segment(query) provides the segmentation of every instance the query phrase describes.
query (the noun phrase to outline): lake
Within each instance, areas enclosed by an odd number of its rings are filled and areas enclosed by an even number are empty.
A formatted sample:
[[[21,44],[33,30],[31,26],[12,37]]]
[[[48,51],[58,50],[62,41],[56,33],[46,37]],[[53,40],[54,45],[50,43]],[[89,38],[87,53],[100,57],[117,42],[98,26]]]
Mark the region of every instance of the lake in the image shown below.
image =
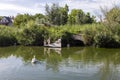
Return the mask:
[[[119,80],[120,78],[120,49],[107,49],[103,48],[85,47],[81,47],[63,48],[53,48],[35,47],[30,47],[16,46],[18,47],[12,46],[14,47],[6,47],[0,48],[0,80]],[[34,55],[38,63],[31,63],[31,61],[34,57]]]

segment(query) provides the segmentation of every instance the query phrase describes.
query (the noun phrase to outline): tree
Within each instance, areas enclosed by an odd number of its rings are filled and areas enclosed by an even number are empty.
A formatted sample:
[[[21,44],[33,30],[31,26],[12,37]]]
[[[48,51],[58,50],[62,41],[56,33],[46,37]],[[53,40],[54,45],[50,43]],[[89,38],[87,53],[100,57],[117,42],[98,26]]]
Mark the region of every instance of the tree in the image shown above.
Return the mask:
[[[77,10],[76,19],[76,24],[82,24],[86,23],[86,17],[85,13],[81,10]]]
[[[114,6],[113,8],[109,10],[106,8],[101,8],[101,10],[105,18],[104,17],[104,22],[103,22],[105,26],[107,26],[109,29],[114,30],[114,27],[118,26],[119,24],[120,26],[120,7]]]
[[[36,25],[43,25],[46,20],[46,17],[42,14],[38,13],[40,14],[35,14],[33,17]]]
[[[76,19],[75,21],[77,13],[77,9],[72,9],[72,10],[68,17],[68,24],[76,24]]]
[[[90,15],[89,11],[86,15],[86,23],[90,23],[88,24],[95,23],[96,22],[95,17],[96,16],[90,16]]]
[[[106,17],[105,15],[107,21],[112,22],[110,21],[115,22],[119,24],[120,24],[120,8],[116,7],[112,8],[109,12],[106,13]]]
[[[31,21],[35,23],[36,20],[38,24],[39,23],[42,23],[40,21],[43,19],[45,19],[45,16],[44,15],[39,13],[39,14],[32,15],[26,14],[19,14],[15,17],[14,22],[14,26],[16,26],[20,27],[21,25],[24,26],[29,22],[31,22]]]
[[[67,5],[64,6],[66,7],[59,7],[59,5],[57,4],[53,4],[50,8],[49,5],[46,4],[45,11],[46,9],[46,14],[48,21],[54,25],[63,25],[67,23],[68,16],[68,12],[69,10]]]
[[[51,9],[46,3],[46,8],[45,6],[46,10],[46,15],[48,19],[48,21],[51,21],[49,22],[55,25],[59,25],[60,23],[60,22],[59,19],[60,21],[59,17],[60,19],[59,15],[60,17],[59,12],[59,8],[58,4],[53,4],[51,7]]]
[[[73,24],[81,24],[85,23],[85,13],[80,9],[73,9],[69,15],[68,22],[68,23]]]
[[[66,3],[65,7],[61,7],[60,10],[60,21],[61,23],[59,24],[64,25],[67,23],[68,17],[68,13],[69,9],[67,4]]]
[[[39,13],[40,14],[36,13],[38,14],[33,15],[34,20],[38,18],[39,19],[45,18],[45,16],[44,15]]]
[[[83,11],[84,10],[78,9],[73,9],[69,15],[68,18],[68,24],[86,24],[95,22],[95,17],[93,15],[91,18],[90,13],[85,14]]]
[[[19,14],[15,17],[14,22],[14,26],[19,26],[22,25],[20,24],[25,25],[28,21],[33,19],[32,15],[26,14]]]

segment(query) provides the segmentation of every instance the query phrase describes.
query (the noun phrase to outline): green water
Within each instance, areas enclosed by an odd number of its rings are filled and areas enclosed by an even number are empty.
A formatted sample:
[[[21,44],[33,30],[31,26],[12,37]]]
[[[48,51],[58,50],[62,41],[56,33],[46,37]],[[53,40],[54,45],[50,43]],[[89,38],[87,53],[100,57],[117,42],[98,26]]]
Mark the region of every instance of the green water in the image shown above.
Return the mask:
[[[120,49],[104,49],[88,47],[87,48],[83,47],[64,48],[60,49],[54,49],[39,47],[27,47],[19,46],[17,47],[8,47],[0,48],[0,80],[120,80]],[[31,61],[34,56],[35,56],[38,63],[34,64],[35,63],[31,63]]]

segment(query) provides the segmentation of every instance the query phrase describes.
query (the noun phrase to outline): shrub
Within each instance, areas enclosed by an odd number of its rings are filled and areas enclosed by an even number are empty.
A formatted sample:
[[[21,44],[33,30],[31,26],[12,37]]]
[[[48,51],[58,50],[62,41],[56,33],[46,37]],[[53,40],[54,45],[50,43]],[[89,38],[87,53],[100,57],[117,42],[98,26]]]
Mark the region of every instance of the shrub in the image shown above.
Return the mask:
[[[16,34],[19,36],[16,36],[19,43],[19,44],[24,45],[43,45],[43,35],[44,31],[43,27],[34,25],[30,26],[26,26],[25,28],[19,29],[18,33]]]
[[[113,37],[114,36],[106,32],[100,32],[102,33],[97,33],[94,38],[95,43],[94,41],[95,46],[100,47],[104,47],[108,48],[113,47],[120,47],[120,42],[116,41],[117,40]]]
[[[13,30],[14,32],[14,28],[12,28],[5,26],[0,26],[0,46],[8,46],[13,45],[17,43],[17,40],[16,40]]]

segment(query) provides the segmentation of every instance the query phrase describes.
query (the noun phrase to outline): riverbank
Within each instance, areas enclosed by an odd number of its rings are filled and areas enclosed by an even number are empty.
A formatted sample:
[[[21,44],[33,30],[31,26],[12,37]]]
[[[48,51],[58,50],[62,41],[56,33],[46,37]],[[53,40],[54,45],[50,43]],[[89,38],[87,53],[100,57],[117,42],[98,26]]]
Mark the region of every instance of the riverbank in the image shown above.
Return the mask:
[[[51,27],[41,26],[35,25],[34,23],[30,25],[28,24],[27,24],[23,27],[20,28],[16,27],[0,26],[0,46],[7,46],[16,45],[35,46],[43,46],[44,40],[47,40],[49,37],[52,43],[53,42],[58,39],[61,38],[62,38],[62,43],[65,48],[69,43],[72,46],[88,46],[105,47],[111,47],[115,48],[120,47],[120,30],[119,26],[115,26],[114,29],[111,30],[107,27],[101,24],[95,24],[77,25],[73,25],[57,26]],[[82,35],[79,37],[83,39],[81,40],[77,40],[72,36],[75,35]]]

